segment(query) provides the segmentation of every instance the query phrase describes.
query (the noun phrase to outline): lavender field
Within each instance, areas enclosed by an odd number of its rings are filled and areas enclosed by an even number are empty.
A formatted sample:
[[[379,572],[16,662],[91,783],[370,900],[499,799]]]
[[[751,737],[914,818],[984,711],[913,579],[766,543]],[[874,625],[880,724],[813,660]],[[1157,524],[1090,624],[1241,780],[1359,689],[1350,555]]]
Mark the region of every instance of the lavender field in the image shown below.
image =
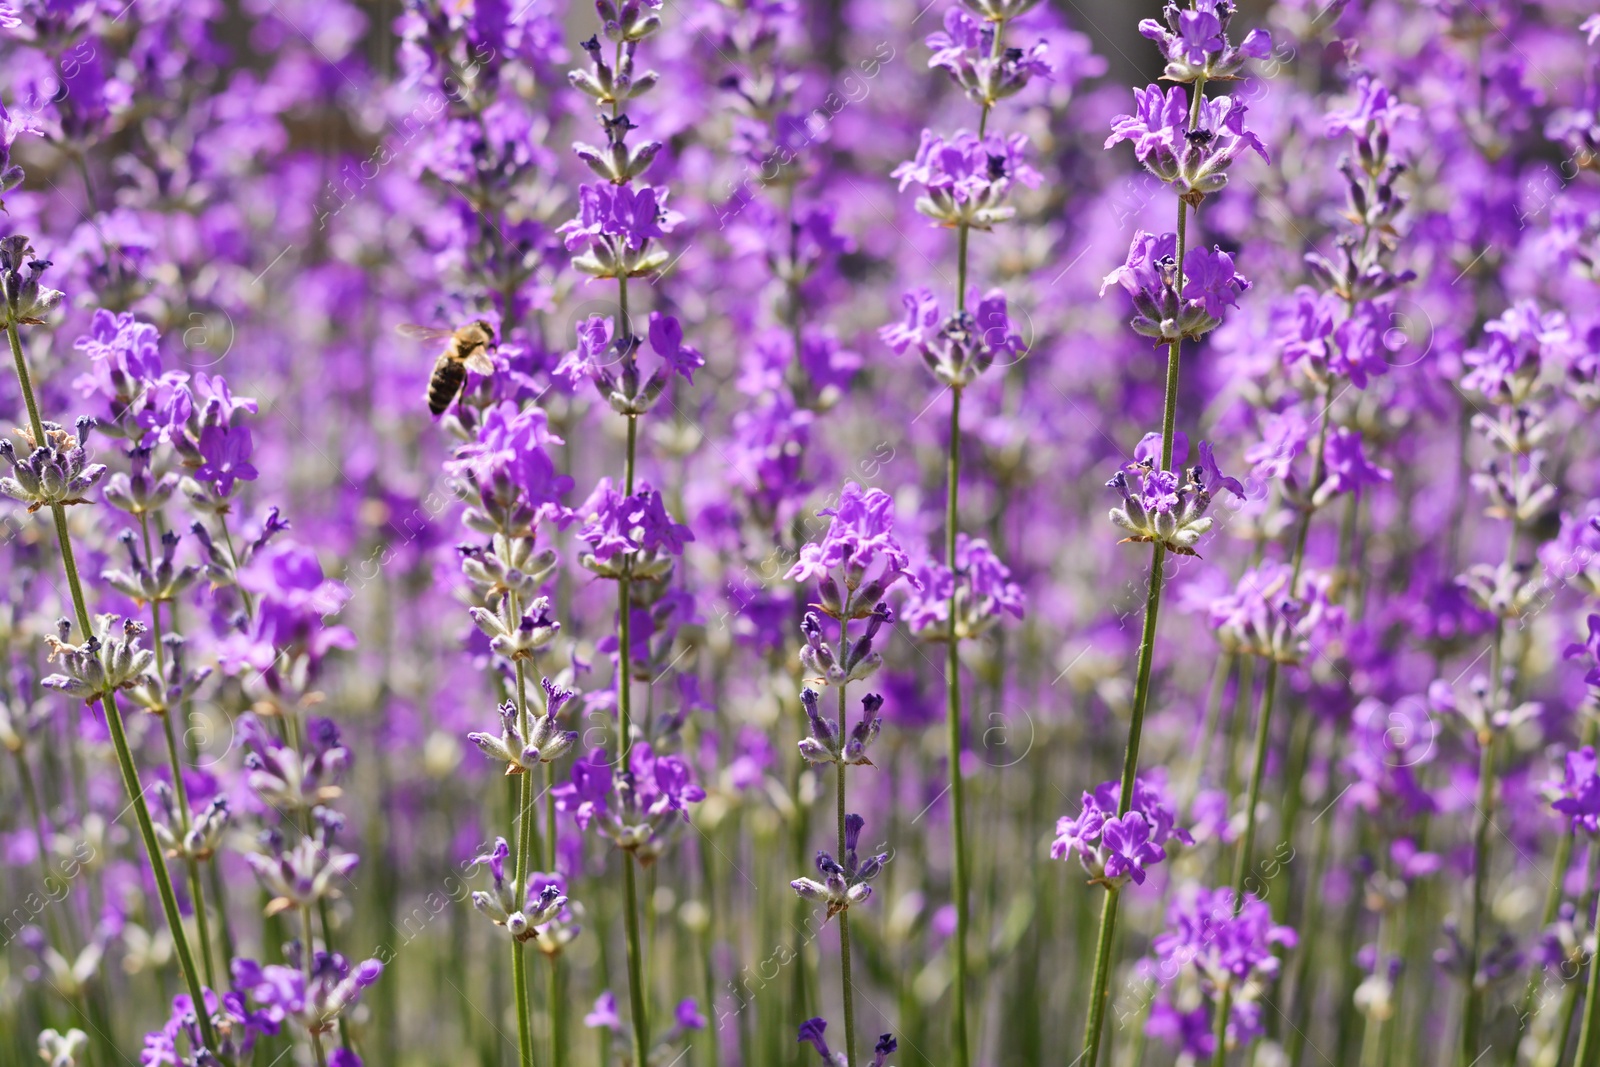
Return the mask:
[[[9,350],[0,399],[0,1066],[103,1067],[1600,1067],[1600,417],[1600,18],[1593,0],[1179,0],[1166,6],[1039,0],[0,0],[0,316]]]

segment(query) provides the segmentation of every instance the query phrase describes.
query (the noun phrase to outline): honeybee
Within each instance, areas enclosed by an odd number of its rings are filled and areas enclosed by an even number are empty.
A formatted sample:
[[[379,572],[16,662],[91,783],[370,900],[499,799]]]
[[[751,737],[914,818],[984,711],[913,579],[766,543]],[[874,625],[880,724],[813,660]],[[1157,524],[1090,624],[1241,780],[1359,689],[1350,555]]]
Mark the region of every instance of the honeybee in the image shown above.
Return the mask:
[[[486,376],[494,373],[494,366],[487,353],[497,344],[494,329],[487,321],[480,319],[455,329],[440,329],[414,324],[403,324],[397,328],[400,335],[421,340],[448,340],[433,366],[427,391],[428,406],[432,415],[438,417],[448,408],[461,391],[468,370]]]

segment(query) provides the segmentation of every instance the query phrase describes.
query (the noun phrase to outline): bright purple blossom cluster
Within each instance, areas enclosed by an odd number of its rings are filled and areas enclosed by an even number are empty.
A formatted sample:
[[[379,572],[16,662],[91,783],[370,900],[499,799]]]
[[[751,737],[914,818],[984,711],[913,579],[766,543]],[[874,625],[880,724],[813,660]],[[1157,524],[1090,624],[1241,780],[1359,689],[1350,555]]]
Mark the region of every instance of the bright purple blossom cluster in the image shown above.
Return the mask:
[[[1199,889],[1174,902],[1169,912],[1167,930],[1154,938],[1151,945],[1157,971],[1164,983],[1171,983],[1182,971],[1191,970],[1198,977],[1201,994],[1210,1003],[1220,1002],[1226,994],[1231,1005],[1225,1029],[1226,1042],[1237,1048],[1265,1031],[1264,996],[1267,984],[1282,968],[1276,948],[1294,949],[1298,939],[1293,930],[1274,923],[1267,903],[1248,896],[1239,907],[1233,890],[1226,887],[1214,890]],[[1150,1032],[1178,1044],[1184,1053],[1202,1059],[1214,1055],[1216,1034],[1206,1026],[1211,1014],[1206,1004],[1185,1012],[1163,997],[1152,1009],[1148,1026]]]
[[[1136,313],[1131,325],[1139,334],[1165,342],[1186,338],[1197,338],[1217,328],[1226,309],[1237,305],[1237,297],[1250,287],[1249,281],[1235,272],[1233,258],[1220,249],[1191,248],[1185,251],[1181,273],[1176,258],[1177,235],[1169,232],[1159,236],[1139,230],[1130,245],[1126,261],[1105,277],[1100,290],[1102,294],[1115,283],[1131,296]]]
[[[1119,814],[1120,783],[1114,780],[1101,783],[1093,792],[1083,792],[1080,812],[1074,817],[1062,817],[1057,823],[1050,857],[1060,860],[1075,852],[1091,878],[1115,885],[1129,880],[1143,886],[1150,867],[1168,858],[1165,846],[1174,839],[1188,846],[1195,842],[1188,831],[1176,825],[1176,817],[1159,783],[1141,778],[1134,781],[1133,798],[1126,811]]]

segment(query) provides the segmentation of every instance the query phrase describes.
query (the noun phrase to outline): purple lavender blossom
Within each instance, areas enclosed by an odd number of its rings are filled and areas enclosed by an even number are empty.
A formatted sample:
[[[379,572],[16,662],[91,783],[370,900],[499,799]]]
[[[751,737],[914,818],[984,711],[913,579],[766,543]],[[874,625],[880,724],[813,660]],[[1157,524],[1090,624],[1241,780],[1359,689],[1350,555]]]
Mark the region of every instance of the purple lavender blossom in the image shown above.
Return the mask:
[[[1187,439],[1182,434],[1175,436],[1172,461],[1180,466],[1181,473],[1158,468],[1161,441],[1159,433],[1146,435],[1136,448],[1134,461],[1126,464],[1105,484],[1122,495],[1123,505],[1110,510],[1110,520],[1129,534],[1125,541],[1160,543],[1179,555],[1197,555],[1194,546],[1215,522],[1207,513],[1215,491],[1226,489],[1242,500],[1244,487],[1235,479],[1222,474],[1208,443],[1200,444],[1201,464],[1181,467],[1187,455]]]
[[[695,539],[687,526],[674,521],[666,511],[661,493],[642,483],[632,497],[619,494],[609,478],[602,478],[591,497],[576,510],[586,521],[578,532],[579,538],[589,543],[593,557],[603,563],[622,553],[681,555],[685,544]]]
[[[787,580],[828,582],[836,571],[841,571],[851,592],[862,589],[859,601],[870,605],[902,577],[915,587],[919,581],[910,571],[910,559],[894,535],[893,500],[879,488],[862,489],[857,482],[846,483],[835,505],[817,511],[818,516],[830,518],[830,525],[821,540],[803,545],[798,560],[785,575]]]
[[[1119,884],[1129,881],[1143,885],[1149,868],[1167,857],[1166,844],[1174,839],[1189,846],[1195,842],[1187,830],[1180,828],[1158,781],[1135,778],[1133,799],[1127,814],[1118,815],[1119,781],[1111,780],[1082,795],[1079,815],[1059,818],[1051,851],[1052,859],[1064,859],[1074,851],[1093,880]]]
[[[1175,82],[1192,82],[1196,80],[1227,80],[1235,77],[1246,59],[1266,59],[1273,49],[1270,35],[1264,30],[1252,30],[1235,49],[1229,42],[1227,32],[1237,8],[1226,0],[1202,0],[1187,10],[1169,2],[1163,10],[1164,23],[1151,19],[1142,20],[1138,27],[1141,35],[1157,43],[1167,61],[1164,77]]]
[[[1187,88],[1179,84],[1164,92],[1160,86],[1152,85],[1144,90],[1134,90],[1137,107],[1135,114],[1117,116],[1112,123],[1112,134],[1105,142],[1106,149],[1125,140],[1133,143],[1137,160],[1161,181],[1172,184],[1182,196],[1197,198],[1216,193],[1228,184],[1227,171],[1238,158],[1250,149],[1269,162],[1266,147],[1255,134],[1243,127],[1247,107],[1241,100],[1226,96],[1202,98],[1192,130],[1190,126],[1190,100]]]
[[[946,139],[925,128],[914,159],[900,164],[892,173],[902,191],[914,182],[925,189],[916,202],[916,209],[942,227],[964,226],[985,231],[1015,216],[1015,208],[1004,203],[1013,181],[1033,189],[1041,183],[1041,176],[1025,159],[1028,138],[1021,134],[980,136],[964,129]]]
[[[951,597],[955,596],[958,614],[957,635],[962,638],[976,636],[1004,614],[1020,619],[1024,616],[1025,598],[1020,586],[1012,580],[1011,571],[994,554],[987,541],[958,532],[956,546],[956,573],[930,557],[921,561],[912,569],[922,584],[920,589],[911,586],[901,610],[901,618],[911,629],[937,640],[946,632]]]
[[[1026,351],[1026,345],[1013,328],[1004,293],[993,289],[976,302],[976,313],[961,310],[941,321],[937,300],[929,289],[922,288],[901,297],[908,314],[905,323],[887,325],[879,330],[879,336],[898,354],[915,345],[929,370],[944,384],[961,387],[971,384],[1001,356],[1021,357]]]
[[[1101,295],[1115,283],[1132,297],[1136,315],[1131,324],[1137,333],[1165,342],[1202,336],[1219,326],[1224,310],[1237,305],[1237,296],[1249,288],[1250,282],[1235,271],[1232,257],[1219,249],[1190,248],[1184,255],[1182,295],[1177,290],[1176,234],[1155,235],[1141,230],[1133,238],[1124,264],[1106,276],[1100,288]]]
[[[826,1067],[844,1067],[848,1060],[845,1054],[831,1051],[825,1039],[826,1021],[821,1018],[811,1018],[801,1024],[798,1031],[798,1043],[810,1043],[821,1057]],[[888,1056],[897,1050],[899,1042],[890,1034],[882,1034],[874,1045],[874,1056],[867,1067],[885,1067]]]
[[[1346,492],[1359,494],[1363,486],[1382,484],[1392,481],[1392,473],[1373,464],[1366,458],[1360,431],[1340,426],[1330,431],[1325,445],[1324,460],[1326,471],[1325,481],[1318,487],[1313,499],[1320,505],[1335,495]]]
[[[1260,998],[1265,997],[1267,984],[1276,977],[1282,963],[1272,950],[1278,946],[1293,948],[1298,940],[1294,930],[1273,923],[1268,904],[1250,895],[1236,909],[1234,891],[1227,887],[1212,890],[1194,885],[1169,907],[1167,930],[1153,938],[1151,947],[1163,975],[1175,977],[1182,969],[1191,968],[1199,978],[1201,994],[1210,1002],[1219,1002],[1223,989],[1229,990],[1230,1011],[1225,1030],[1230,1044],[1242,1044],[1264,1031]],[[1186,1053],[1201,1057],[1210,1055],[1214,1047],[1211,1033],[1205,1029],[1183,1027]]]

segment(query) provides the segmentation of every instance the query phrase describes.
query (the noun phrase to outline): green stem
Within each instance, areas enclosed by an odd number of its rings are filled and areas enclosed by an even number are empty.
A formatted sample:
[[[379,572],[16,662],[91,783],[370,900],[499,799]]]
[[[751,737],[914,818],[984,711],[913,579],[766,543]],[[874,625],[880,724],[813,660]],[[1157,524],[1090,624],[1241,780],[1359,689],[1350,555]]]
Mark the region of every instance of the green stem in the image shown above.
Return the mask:
[[[946,679],[949,777],[951,794],[952,886],[956,916],[954,943],[954,1038],[956,1067],[967,1067],[969,1060],[967,995],[969,975],[967,949],[970,921],[968,894],[969,860],[964,829],[964,790],[961,767],[962,748],[960,670],[956,585],[953,581],[948,602]],[[953,382],[947,459],[946,564],[953,577],[956,572],[960,454],[960,418],[962,383]],[[958,270],[956,301],[957,313],[965,312],[969,254],[970,228],[964,221],[958,226],[957,243]],[[999,19],[992,25],[991,58],[1000,56],[1006,20]],[[983,101],[977,135],[983,139],[994,101]],[[842,819],[844,766],[839,767]],[[850,1028],[850,1005],[847,991],[847,1032]],[[848,966],[848,941],[844,957]],[[848,1055],[855,1055],[852,1041]],[[844,726],[841,714],[841,738]]]
[[[228,552],[231,568],[236,576],[239,568],[239,560],[226,519],[226,513],[218,513],[218,526]],[[240,597],[246,613],[247,618],[253,620],[254,616],[254,605],[252,595],[243,587],[235,584],[235,588]]]
[[[565,1013],[562,1009],[564,1000],[564,976],[561,965],[561,956],[556,953],[548,956],[550,963],[550,972],[548,1006],[550,1013],[551,1062],[554,1067],[562,1067],[565,1061],[566,1036],[565,1031]]]
[[[1227,1026],[1231,1012],[1231,985],[1225,984],[1221,988],[1217,1009],[1213,1023],[1213,1033],[1214,1051],[1212,1061],[1213,1067],[1221,1067],[1226,1062],[1227,1048]]]
[[[184,980],[196,1006],[206,1002],[165,861],[153,825],[118,707],[111,693],[103,693],[100,700],[123,783],[133,809]],[[92,627],[74,555],[64,505],[51,506],[57,540],[79,630],[84,641],[92,635]],[[45,436],[15,321],[8,319],[6,329],[20,387],[28,413],[36,447],[44,446]],[[202,1010],[195,1012],[202,1043],[208,1051],[217,1047],[209,1013]]]
[[[645,1064],[649,1047],[647,1007],[643,978],[643,963],[638,908],[634,853],[628,851],[624,860],[624,905],[627,936],[627,957],[634,1057],[635,1064]],[[624,561],[624,572],[618,583],[618,688],[619,736],[618,766],[626,769],[631,745],[631,556]],[[627,442],[625,462],[625,494],[631,496],[634,490],[637,443],[637,416],[630,414],[627,418]],[[627,318],[626,279],[619,278],[619,309],[625,332]]]
[[[526,902],[531,855],[533,851],[532,812],[533,782],[532,771],[525,770],[518,776],[516,825],[518,842],[514,885],[520,908]],[[521,1067],[532,1067],[534,1060],[533,1053],[531,1007],[524,942],[513,937],[513,982],[517,1016],[519,1054]],[[526,669],[523,661],[519,659],[515,663],[519,722],[524,737],[528,735],[528,717],[526,687]],[[507,597],[507,607],[514,620],[517,615],[514,597]]]
[[[309,905],[303,905],[300,909],[302,924],[302,962],[307,988],[311,987],[314,950],[312,917]],[[318,1067],[326,1067],[327,1061],[319,1030],[315,1029],[308,1029],[308,1035]]]
[[[1596,1023],[1600,1018],[1600,963],[1591,952],[1584,1011],[1575,1061],[1575,1067],[1593,1067],[1600,1059],[1600,1027]],[[1589,879],[1592,888],[1594,883],[1596,864],[1600,859],[1600,843],[1590,840]],[[1595,906],[1591,900],[1585,899],[1585,915]]]
[[[636,876],[635,872],[636,860],[633,852],[628,852],[624,862],[626,900],[625,905],[629,990],[632,1010],[632,1029],[634,1061],[637,1065],[647,1063],[648,1043],[648,1021],[643,982],[642,949],[637,904]]]
[[[184,856],[195,919],[199,951],[206,984],[213,989],[217,989],[208,922],[197,860],[192,856]],[[171,708],[165,708],[160,714],[180,820],[180,841],[186,836],[193,823],[193,814],[183,773],[183,763],[171,717]],[[150,604],[152,623],[152,644],[154,648],[157,675],[164,679],[166,675],[160,602],[155,600]],[[151,559],[151,543],[147,516],[141,512],[140,521],[147,566]]]
[[[1132,802],[1144,718],[1148,704],[1151,673],[1164,576],[1166,546],[1159,541],[1153,546],[1133,701],[1120,786],[1118,816],[1126,815]],[[1092,982],[1089,1020],[1085,1036],[1084,1067],[1098,1067],[1110,975],[1110,952],[1120,894],[1110,890],[1103,905],[1099,931],[1096,966]],[[1182,343],[1180,338],[1169,342],[1164,398],[1161,469],[1170,469],[1172,458]],[[1177,262],[1176,287],[1181,293],[1184,282],[1183,262],[1187,247],[1188,202],[1180,198],[1177,225]],[[1196,119],[1204,82],[1196,82],[1189,123],[1192,129]]]
[[[1542,930],[1550,926],[1559,912],[1566,872],[1570,866],[1576,836],[1575,831],[1569,828],[1560,837],[1552,866],[1553,877],[1547,891],[1538,928]],[[1535,968],[1530,974],[1518,1015],[1517,1041],[1513,1042],[1508,1054],[1507,1067],[1515,1067],[1518,1047],[1534,1015],[1541,972]],[[1585,716],[1579,742],[1580,747],[1594,744],[1595,720]]]
[[[1259,708],[1254,753],[1247,795],[1246,824],[1234,865],[1233,882],[1235,914],[1243,907],[1244,882],[1252,861],[1261,789],[1270,739],[1270,731],[1280,666],[1279,659],[1269,658]],[[1324,478],[1326,446],[1330,424],[1333,380],[1329,378],[1324,383],[1321,395],[1323,409],[1313,453],[1313,471],[1308,493],[1314,494]],[[1308,499],[1300,517],[1292,559],[1288,591],[1290,596],[1295,595],[1304,564],[1310,526],[1316,508]]]
[[[856,1055],[851,953],[849,926],[849,910],[839,912],[842,991],[847,1067],[855,1067]],[[841,761],[836,764],[837,857],[840,864],[846,861],[846,764]],[[853,596],[847,596],[840,618],[840,661],[848,652],[848,622],[853,603]],[[847,681],[841,680],[838,687],[837,726],[839,737],[846,738],[846,701]]]
[[[1495,754],[1497,734],[1492,725],[1487,725],[1476,735],[1480,750],[1479,777],[1473,840],[1474,861],[1470,910],[1466,1000],[1463,1013],[1461,1060],[1463,1067],[1471,1067],[1478,1057],[1483,1019],[1483,992],[1476,979],[1482,952],[1483,920],[1495,796]],[[1496,618],[1490,665],[1489,706],[1491,712],[1498,710],[1507,694],[1503,681],[1506,637],[1505,616]],[[1513,509],[1505,557],[1506,566],[1512,567],[1517,559],[1520,522]],[[1512,452],[1510,468],[1513,508],[1518,506],[1517,482],[1519,454]],[[1585,1064],[1581,1050],[1577,1064]],[[1586,1025],[1591,1012],[1586,1004]]]
[[[842,978],[845,1001],[845,1061],[848,1067],[856,1067],[856,990],[850,980],[850,910],[847,906],[838,916],[838,964]],[[845,862],[845,763],[841,760],[836,764],[838,787],[834,794],[838,799],[838,862]],[[845,613],[838,623],[838,649],[850,649],[850,639],[846,633],[850,626],[850,603],[845,602]],[[845,680],[838,683],[838,736],[845,737]]]
[[[957,585],[953,581],[947,607],[947,661],[946,668],[948,753],[951,796],[951,816],[953,892],[956,915],[956,930],[953,944],[955,961],[954,990],[955,1061],[958,1067],[965,1067],[968,1062],[967,988],[968,980],[967,942],[969,933],[968,884],[967,880],[969,865],[964,824],[964,788],[961,768],[962,738],[959,641],[957,611]],[[947,467],[946,534],[946,564],[953,577],[957,570],[956,553],[960,459],[960,422],[962,390],[957,386],[952,388]]]
[[[531,1008],[529,996],[527,968],[524,942],[512,938],[513,960],[513,977],[514,995],[518,1020],[518,1038],[519,1064],[523,1067],[532,1067],[534,1062],[530,1024]]]
[[[1102,1042],[1102,1029],[1108,1002],[1108,983],[1111,966],[1110,961],[1116,926],[1119,890],[1108,885],[1103,902],[1096,948],[1095,967],[1089,1017],[1085,1039],[1086,1050],[1085,1059],[1089,1065],[1096,1065]]]
[[[1360,1056],[1360,1067],[1377,1067],[1377,1060],[1382,1046],[1381,1042],[1384,1025],[1384,1020],[1378,1011],[1370,1011],[1365,1015]],[[1377,918],[1377,928],[1373,942],[1376,955],[1375,959],[1374,974],[1381,973],[1386,965],[1384,939],[1388,924],[1385,923],[1385,911],[1380,909]]]

